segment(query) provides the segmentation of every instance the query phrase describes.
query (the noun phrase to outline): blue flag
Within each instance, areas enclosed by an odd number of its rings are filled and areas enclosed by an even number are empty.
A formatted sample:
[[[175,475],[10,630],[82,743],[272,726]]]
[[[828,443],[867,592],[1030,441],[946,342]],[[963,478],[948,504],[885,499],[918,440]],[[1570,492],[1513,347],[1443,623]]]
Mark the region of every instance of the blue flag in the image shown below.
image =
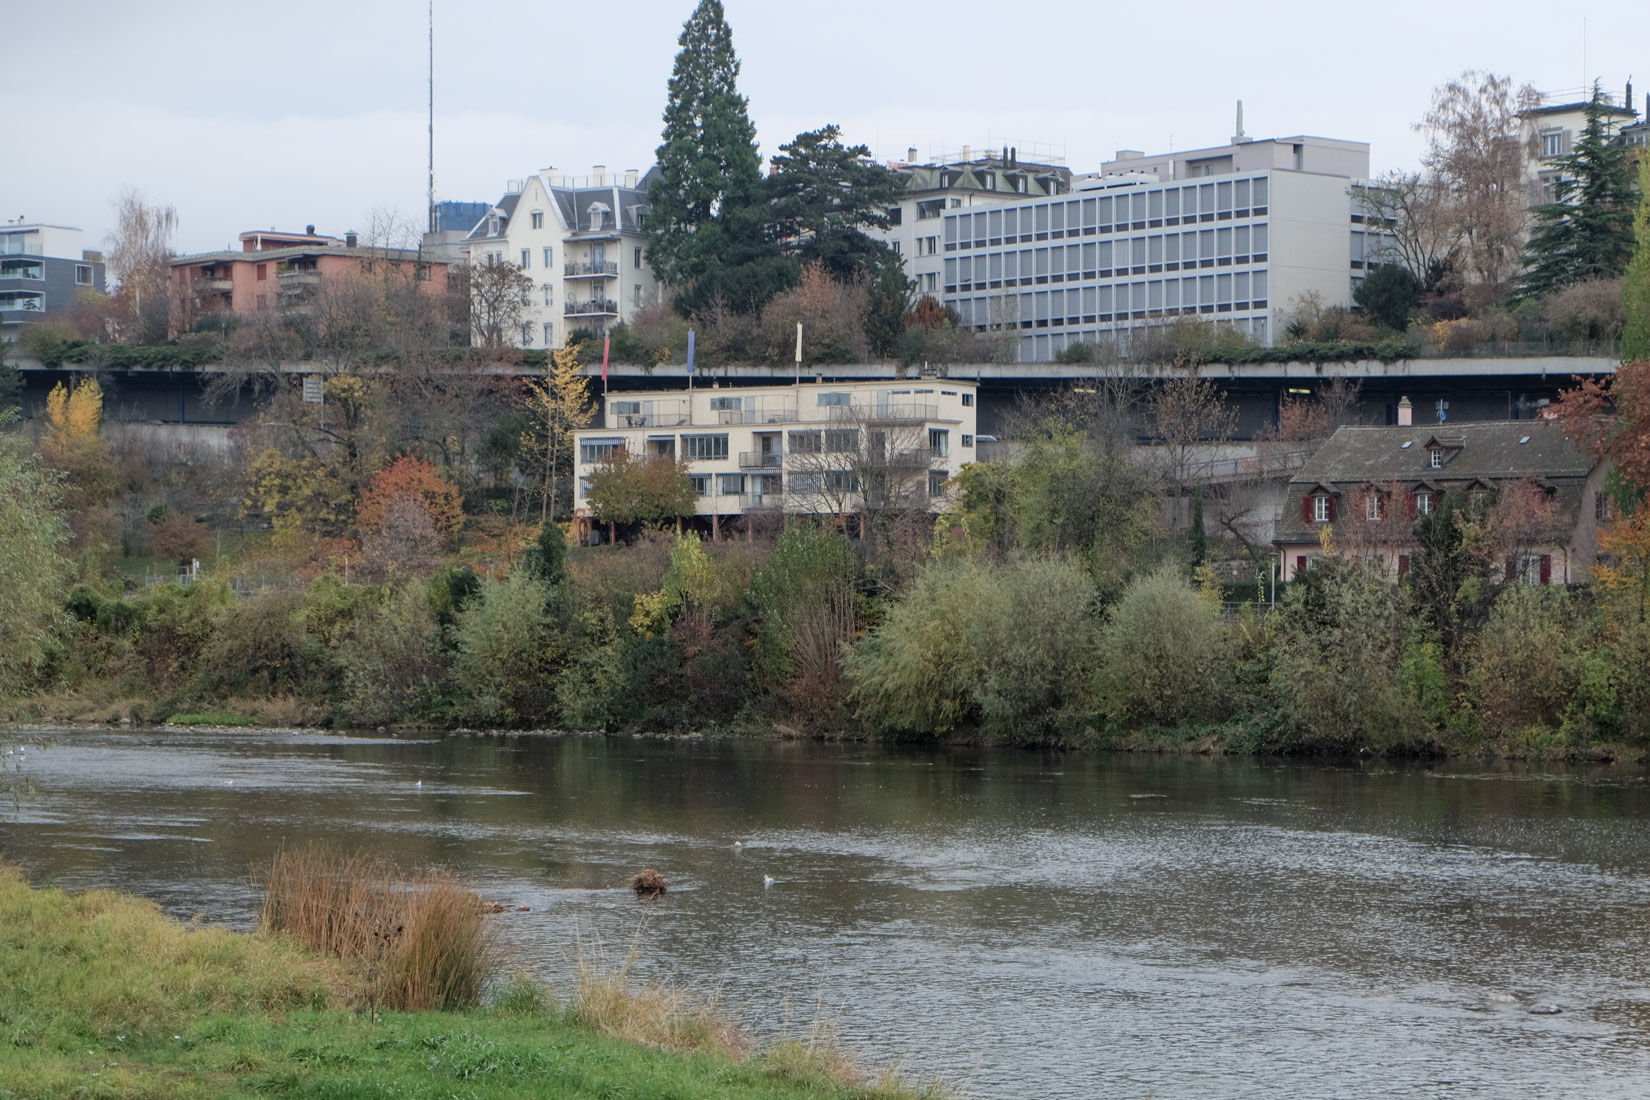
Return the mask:
[[[690,329],[688,337],[688,341],[686,367],[686,372],[691,375],[694,367],[695,347],[695,331]]]

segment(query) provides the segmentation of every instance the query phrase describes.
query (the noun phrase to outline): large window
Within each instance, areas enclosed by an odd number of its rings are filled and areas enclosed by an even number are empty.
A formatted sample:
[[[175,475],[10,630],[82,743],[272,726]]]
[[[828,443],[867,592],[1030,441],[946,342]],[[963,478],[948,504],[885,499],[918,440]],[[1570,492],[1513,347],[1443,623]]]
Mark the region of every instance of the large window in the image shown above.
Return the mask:
[[[823,432],[824,450],[828,453],[849,453],[858,450],[859,434],[858,429],[834,429]]]
[[[724,433],[685,435],[681,436],[683,456],[687,461],[707,461],[726,460],[729,456],[728,434]]]
[[[743,474],[723,474],[718,476],[718,494],[723,495],[730,495],[737,496],[744,492],[745,479]]]
[[[1326,495],[1317,495],[1312,498],[1313,512],[1314,522],[1323,523],[1331,522],[1331,498]]]
[[[817,406],[822,407],[848,407],[851,402],[851,395],[847,392],[830,392],[817,395]]]
[[[949,431],[944,429],[930,429],[928,435],[930,452],[936,457],[943,458],[949,456]]]
[[[587,465],[604,463],[611,460],[618,452],[623,450],[625,445],[623,439],[589,439],[580,443],[580,462]]]
[[[530,269],[531,263],[531,249],[527,248],[520,249],[520,267],[524,270]]]
[[[1418,515],[1430,515],[1433,509],[1433,494],[1428,491],[1417,491],[1415,495],[1415,510]]]
[[[820,453],[822,444],[820,431],[815,430],[789,431],[789,451],[794,454],[815,454]]]

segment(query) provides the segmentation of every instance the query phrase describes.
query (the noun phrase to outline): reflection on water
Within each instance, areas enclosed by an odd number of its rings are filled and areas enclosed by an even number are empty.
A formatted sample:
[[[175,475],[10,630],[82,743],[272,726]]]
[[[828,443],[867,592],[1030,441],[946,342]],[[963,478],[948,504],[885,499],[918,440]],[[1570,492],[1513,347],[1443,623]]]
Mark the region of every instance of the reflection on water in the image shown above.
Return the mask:
[[[642,975],[722,992],[752,1030],[769,1035],[828,1014],[867,1057],[945,1073],[973,1097],[1645,1096],[1650,1073],[1650,786],[1640,770],[1543,772],[1506,767],[1329,767],[1287,763],[601,739],[394,739],[283,732],[71,733],[27,755],[39,791],[0,818],[0,855],[66,888],[115,887],[151,897],[176,914],[249,926],[259,904],[251,875],[283,843],[346,838],[409,865],[451,864],[513,910],[498,919],[521,966],[564,981],[580,942],[618,954],[639,939]],[[624,887],[641,866],[662,868],[672,889],[659,903],[639,903]]]

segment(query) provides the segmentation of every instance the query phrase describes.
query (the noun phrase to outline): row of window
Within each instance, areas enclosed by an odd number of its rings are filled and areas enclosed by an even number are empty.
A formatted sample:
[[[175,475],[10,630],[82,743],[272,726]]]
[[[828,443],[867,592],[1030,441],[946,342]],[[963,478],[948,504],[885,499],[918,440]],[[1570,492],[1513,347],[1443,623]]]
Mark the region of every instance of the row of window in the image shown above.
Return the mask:
[[[979,288],[1083,279],[1108,279],[1120,276],[1267,262],[1269,242],[1268,225],[1258,225],[1150,235],[1115,241],[1095,242],[946,258],[944,269],[947,291],[972,289],[966,284],[975,283]]]
[[[861,432],[858,428],[795,430],[786,433],[788,452],[777,450],[777,432],[772,436],[774,451],[764,449],[760,454],[777,462],[785,454],[860,454]],[[727,461],[731,456],[728,433],[695,433],[680,435],[681,457],[690,462]],[[612,461],[627,446],[623,438],[585,439],[580,444],[579,462],[587,466]],[[950,457],[950,430],[935,428],[927,431],[927,458],[942,459]],[[648,457],[676,457],[675,437],[663,436],[648,439]],[[866,434],[866,443],[872,453],[885,456],[899,447],[897,442],[891,447],[886,432],[871,431]],[[973,434],[961,434],[961,447],[974,447]]]
[[[1303,500],[1303,519],[1308,522],[1323,523],[1335,522],[1336,505],[1334,496],[1319,493],[1306,496]],[[1407,493],[1408,509],[1410,517],[1431,515],[1438,495],[1429,489],[1418,489]],[[1370,492],[1363,496],[1365,519],[1371,523],[1386,519],[1388,492]],[[1470,506],[1481,506],[1488,498],[1488,489],[1475,489],[1466,494]]]
[[[1211,314],[1266,310],[1268,303],[1268,280],[1266,271],[1242,272],[1142,281],[1128,283],[948,299],[965,325],[976,327],[1017,325],[1026,329],[1137,320],[1183,311]]]
[[[760,506],[766,498],[777,500],[786,494],[786,474],[690,474],[695,495],[704,498],[719,496],[748,497],[751,505]],[[857,493],[861,491],[860,477],[856,472],[847,470],[828,470],[815,472],[798,472],[788,475],[790,496],[816,496],[827,494]],[[930,471],[925,479],[929,497],[944,496],[948,476],[944,471]],[[581,498],[588,498],[589,481],[580,479],[579,494]]]
[[[1118,195],[1053,201],[1024,206],[1014,206],[946,215],[944,234],[946,252],[969,247],[990,247],[1010,243],[1125,232],[1133,230],[1261,216],[1268,212],[1269,179],[1263,176],[1212,183],[1159,187]]]

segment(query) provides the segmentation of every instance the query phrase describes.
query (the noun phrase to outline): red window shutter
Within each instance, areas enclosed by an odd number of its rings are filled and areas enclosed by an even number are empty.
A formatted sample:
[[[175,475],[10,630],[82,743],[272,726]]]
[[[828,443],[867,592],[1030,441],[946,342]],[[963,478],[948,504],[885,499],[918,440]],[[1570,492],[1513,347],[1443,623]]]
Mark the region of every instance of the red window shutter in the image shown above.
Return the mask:
[[[1307,567],[1307,559],[1306,555],[1298,555],[1296,558],[1296,564],[1295,573],[1297,575],[1305,571]]]
[[[1304,524],[1313,522],[1313,498],[1311,494],[1303,495],[1302,502],[1302,516]]]
[[[1400,554],[1398,557],[1398,574],[1401,578],[1409,572],[1410,564],[1410,556],[1406,554]]]
[[[1336,521],[1336,502],[1333,494],[1326,497],[1327,503],[1327,515],[1330,522]]]
[[[1539,576],[1540,584],[1544,586],[1551,584],[1551,555],[1547,554],[1542,554],[1539,560]]]
[[[1407,518],[1414,519],[1417,513],[1417,500],[1415,492],[1410,492],[1407,496]]]
[[[1510,582],[1516,579],[1517,575],[1517,563],[1515,557],[1509,556],[1506,561],[1505,568],[1505,580]]]

